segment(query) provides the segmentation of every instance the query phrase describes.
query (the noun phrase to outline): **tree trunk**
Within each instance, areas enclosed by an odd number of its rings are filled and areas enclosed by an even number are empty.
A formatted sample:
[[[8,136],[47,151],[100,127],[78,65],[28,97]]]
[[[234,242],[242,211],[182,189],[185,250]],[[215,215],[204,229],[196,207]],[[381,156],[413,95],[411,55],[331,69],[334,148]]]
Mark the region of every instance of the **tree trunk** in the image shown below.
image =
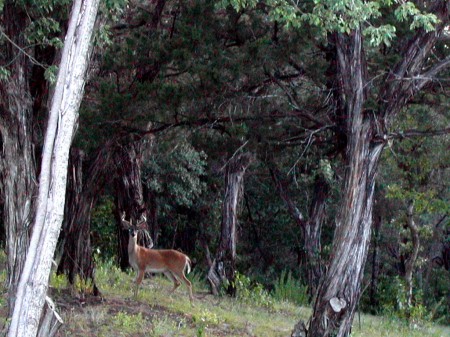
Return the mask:
[[[314,194],[309,213],[309,218],[305,225],[304,245],[307,259],[306,260],[308,283],[310,299],[313,299],[317,291],[323,272],[321,257],[321,229],[326,216],[326,203],[329,193],[329,184],[323,176],[319,175],[315,179]]]
[[[361,29],[356,27],[349,35],[335,33],[333,42],[336,50],[336,81],[338,93],[338,104],[344,112],[346,125],[344,126],[347,139],[346,152],[346,168],[343,193],[336,222],[336,230],[333,242],[333,253],[328,272],[320,284],[309,328],[308,336],[326,337],[332,335],[340,337],[349,335],[355,310],[361,291],[360,287],[371,229],[374,182],[380,155],[387,137],[385,136],[386,122],[392,119],[406,104],[414,96],[440,72],[450,65],[448,58],[424,68],[429,54],[443,30],[449,22],[449,2],[444,0],[435,1],[430,11],[438,16],[440,21],[434,32],[427,32],[420,28],[405,46],[400,60],[388,73],[379,94],[379,108],[377,112],[364,111],[365,92],[368,88],[366,78],[367,67],[363,53]]]
[[[128,243],[129,239],[128,232],[122,230],[120,218],[124,211],[127,218],[131,219],[133,223],[139,219],[143,215],[147,216],[146,206],[144,202],[142,181],[141,177],[142,165],[142,154],[144,143],[144,139],[140,138],[137,140],[132,141],[126,145],[116,147],[114,151],[117,174],[114,181],[116,196],[116,214],[118,226],[118,254],[119,264],[122,270],[126,270],[129,266],[128,251]],[[148,247],[153,245],[153,240],[149,237],[140,237],[140,245]]]
[[[412,251],[406,263],[405,270],[406,294],[406,302],[408,309],[412,307],[413,276],[414,268],[418,255],[420,246],[420,241],[418,228],[414,220],[414,203],[415,202],[411,201],[408,206],[407,211],[407,225],[410,231],[412,244]]]
[[[373,122],[363,112],[366,65],[362,51],[362,37],[360,29],[356,29],[351,36],[343,35],[335,35],[335,39],[338,61],[338,75],[342,86],[339,93],[345,102],[347,139],[346,157],[347,161],[343,192],[336,222],[336,229],[333,242],[332,257],[328,271],[322,280],[319,287],[312,317],[310,322],[308,336],[314,337],[339,336],[348,336],[351,330],[351,326],[361,290],[361,283],[370,237],[375,176],[378,162],[384,143],[373,143],[376,130]]]
[[[379,246],[380,236],[380,230],[382,219],[379,215],[375,218],[374,231],[373,250],[371,260],[372,267],[371,276],[371,280],[370,284],[369,293],[370,304],[371,308],[377,308],[379,303],[377,298],[378,286],[379,275],[380,269]]]
[[[0,81],[0,133],[1,137],[0,168],[0,189],[3,196],[3,219],[6,235],[8,283],[8,308],[11,313],[14,306],[19,279],[25,262],[31,229],[32,220],[34,216],[34,204],[36,189],[36,172],[33,152],[32,133],[33,128],[32,107],[28,81],[29,64],[27,56],[16,47],[23,48],[27,45],[24,32],[28,18],[26,13],[13,1],[7,1],[4,5],[2,23],[5,34],[12,39],[16,46],[6,42],[6,58],[10,75],[9,79]]]
[[[148,207],[148,224],[151,237],[155,246],[158,246],[158,242],[160,233],[160,228],[158,220],[158,202],[157,197],[155,193],[151,191],[144,185],[143,187],[145,192],[145,200]]]
[[[61,235],[62,247],[62,255],[58,267],[58,274],[65,273],[70,284],[74,286],[77,276],[87,285],[92,288],[92,293],[96,296],[100,294],[94,279],[94,272],[95,266],[92,254],[90,235],[91,212],[105,183],[105,177],[107,177],[105,165],[110,161],[106,160],[101,151],[90,168],[88,174],[83,174],[83,168],[84,154],[81,150],[72,148],[69,161],[67,192],[67,201],[65,209],[65,218]],[[84,181],[83,176],[87,176],[87,182]],[[103,160],[98,160],[99,155]]]
[[[63,217],[66,188],[67,168],[69,150],[76,127],[79,106],[81,102],[87,68],[92,35],[99,2],[98,0],[83,1],[79,0],[74,2],[61,60],[58,77],[53,96],[44,146],[39,183],[38,205],[29,247],[26,259],[17,289],[16,298],[8,332],[8,336],[36,336],[45,300],[52,261]]]
[[[287,192],[286,184],[286,179],[281,178],[281,173],[272,162],[270,170],[272,178],[275,183],[278,193],[285,203],[291,216],[300,228],[302,233],[306,258],[306,272],[310,298],[312,299],[316,293],[322,273],[321,250],[321,231],[323,222],[325,218],[325,207],[329,192],[329,184],[323,176],[319,175],[316,178],[314,188],[314,194],[309,211],[309,216],[306,222],[302,213],[295,205],[292,199]]]
[[[236,267],[236,230],[238,210],[243,190],[243,178],[246,170],[253,160],[253,155],[249,153],[243,153],[230,159],[226,167],[225,178],[225,190],[222,213],[221,233],[218,250],[213,265],[210,269],[208,277],[215,294],[219,293],[219,289],[227,282],[227,293],[234,297],[236,293],[236,289],[234,284]]]

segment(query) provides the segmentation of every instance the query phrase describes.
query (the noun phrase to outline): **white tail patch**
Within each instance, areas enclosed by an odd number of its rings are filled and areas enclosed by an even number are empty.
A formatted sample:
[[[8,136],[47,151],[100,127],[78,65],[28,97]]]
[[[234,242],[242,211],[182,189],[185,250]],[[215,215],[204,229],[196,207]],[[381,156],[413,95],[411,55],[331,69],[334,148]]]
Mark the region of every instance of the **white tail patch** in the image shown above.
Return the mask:
[[[186,274],[189,274],[191,271],[191,261],[186,255]]]

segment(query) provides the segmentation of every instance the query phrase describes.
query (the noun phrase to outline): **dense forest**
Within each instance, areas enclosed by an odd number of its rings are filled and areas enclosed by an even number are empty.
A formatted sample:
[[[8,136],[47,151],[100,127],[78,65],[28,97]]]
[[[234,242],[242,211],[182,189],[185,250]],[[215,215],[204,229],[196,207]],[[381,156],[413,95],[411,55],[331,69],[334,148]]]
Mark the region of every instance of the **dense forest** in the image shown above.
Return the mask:
[[[349,336],[356,309],[376,314],[393,313],[406,320],[422,317],[443,324],[450,324],[449,132],[450,58],[449,2],[445,0],[396,1],[392,0],[239,1],[101,0],[89,45],[87,70],[65,82],[58,82],[71,29],[72,0],[5,1],[0,1],[0,240],[7,257],[8,311],[12,314],[25,260],[34,253],[28,250],[39,208],[45,153],[44,141],[52,119],[50,111],[59,87],[83,77],[86,82],[74,129],[63,168],[67,173],[61,217],[55,217],[57,242],[51,257],[59,275],[65,275],[71,285],[81,279],[91,296],[102,296],[102,286],[95,281],[96,265],[112,260],[124,271],[129,268],[129,233],[124,228],[124,219],[142,224],[138,239],[141,246],[179,250],[188,255],[196,272],[201,274],[215,296],[236,296],[238,279],[245,277],[270,292],[282,275],[290,275],[299,282],[313,311],[309,322],[297,324],[292,335],[323,336]],[[65,134],[61,110],[54,128]],[[45,295],[48,284],[48,275],[41,285]],[[75,1],[83,11],[88,1]],[[75,30],[74,44],[83,35]]]

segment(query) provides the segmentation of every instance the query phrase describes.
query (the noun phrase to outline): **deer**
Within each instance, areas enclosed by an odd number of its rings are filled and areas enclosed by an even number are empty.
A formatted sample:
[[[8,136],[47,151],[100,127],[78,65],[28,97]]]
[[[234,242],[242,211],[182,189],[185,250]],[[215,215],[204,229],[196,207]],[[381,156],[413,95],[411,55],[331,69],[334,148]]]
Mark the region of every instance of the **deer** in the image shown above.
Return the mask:
[[[137,235],[138,231],[143,229],[142,225],[148,221],[143,213],[141,219],[137,221],[135,225],[132,224],[132,220],[129,221],[125,220],[125,211],[121,218],[123,228],[129,232],[128,252],[129,258],[129,262],[132,267],[137,273],[134,291],[134,297],[137,298],[138,289],[143,279],[145,272],[158,273],[162,273],[175,284],[171,292],[172,294],[181,284],[183,280],[189,291],[189,298],[192,305],[193,303],[192,283],[186,278],[185,273],[189,274],[191,270],[191,261],[188,256],[176,250],[170,249],[152,249],[153,243],[150,244],[150,248],[146,248],[137,244]]]

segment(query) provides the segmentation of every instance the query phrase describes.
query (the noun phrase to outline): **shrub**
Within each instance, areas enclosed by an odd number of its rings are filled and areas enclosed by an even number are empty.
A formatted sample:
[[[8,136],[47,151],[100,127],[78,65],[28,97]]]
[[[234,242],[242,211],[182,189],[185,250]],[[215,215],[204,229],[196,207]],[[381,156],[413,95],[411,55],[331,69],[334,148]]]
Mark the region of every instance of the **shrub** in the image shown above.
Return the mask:
[[[308,300],[308,286],[304,285],[297,279],[293,278],[291,271],[283,270],[279,278],[275,281],[274,288],[272,295],[276,300],[281,301],[288,301],[295,304],[302,305],[307,305],[309,301]]]
[[[251,281],[249,277],[239,273],[236,273],[234,284],[236,289],[237,297],[241,301],[246,303],[255,304],[268,308],[273,308],[273,302],[272,298],[268,292],[260,283],[256,283]]]

